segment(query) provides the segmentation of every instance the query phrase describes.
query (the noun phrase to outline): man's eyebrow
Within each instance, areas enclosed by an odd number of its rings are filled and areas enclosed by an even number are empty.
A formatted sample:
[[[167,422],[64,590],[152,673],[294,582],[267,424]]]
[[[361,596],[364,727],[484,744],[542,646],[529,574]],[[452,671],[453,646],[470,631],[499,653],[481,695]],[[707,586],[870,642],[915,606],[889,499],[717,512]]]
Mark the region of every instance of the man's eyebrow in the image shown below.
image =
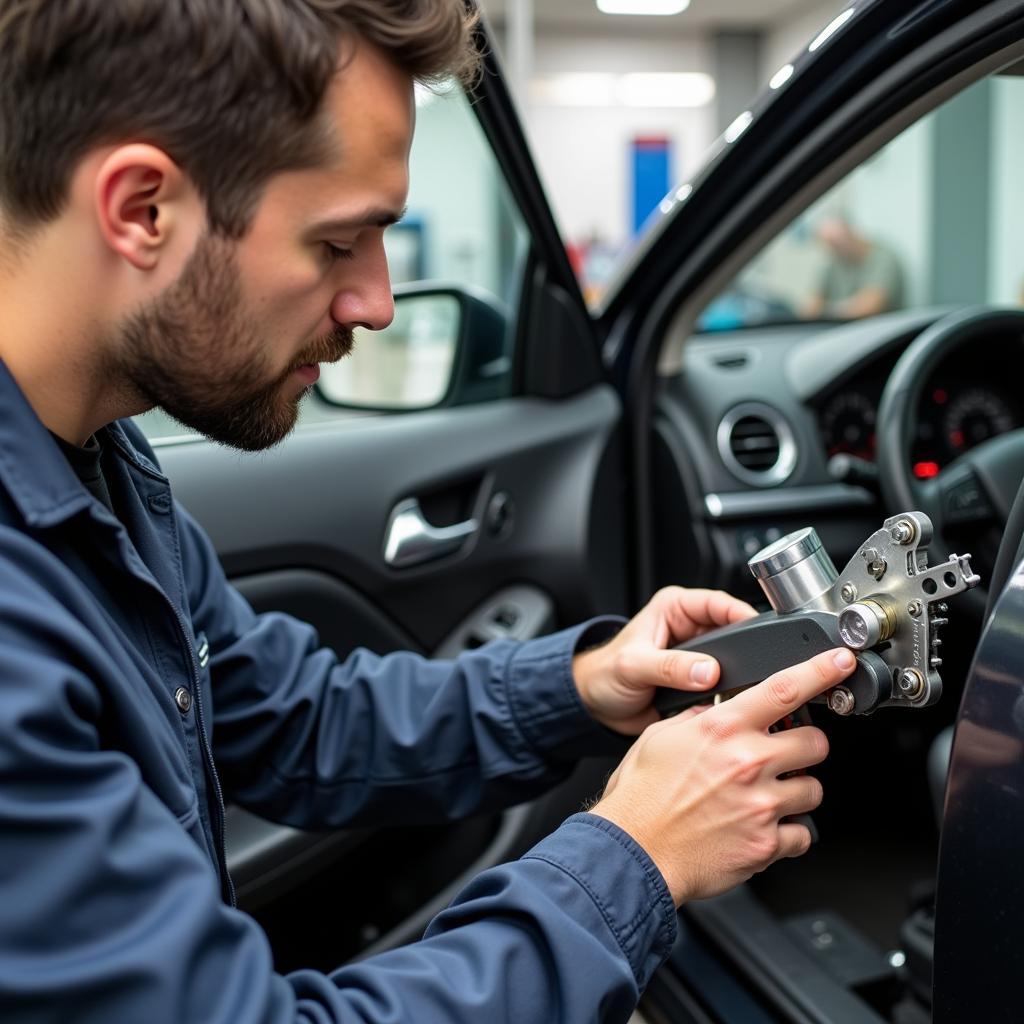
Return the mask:
[[[371,227],[379,227],[384,228],[397,223],[406,215],[407,207],[399,211],[386,208],[370,208],[354,214],[340,217],[333,217],[317,223],[312,230],[316,233],[351,230],[356,228]]]

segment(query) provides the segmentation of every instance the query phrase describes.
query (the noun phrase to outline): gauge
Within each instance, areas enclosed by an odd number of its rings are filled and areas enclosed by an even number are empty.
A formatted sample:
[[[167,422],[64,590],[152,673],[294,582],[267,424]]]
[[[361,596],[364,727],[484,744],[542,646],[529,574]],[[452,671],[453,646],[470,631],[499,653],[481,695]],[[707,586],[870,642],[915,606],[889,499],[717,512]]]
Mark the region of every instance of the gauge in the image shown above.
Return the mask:
[[[950,401],[943,420],[944,433],[953,454],[958,455],[999,434],[1013,430],[1016,425],[1014,413],[1004,399],[987,388],[974,387],[955,397]]]
[[[826,405],[821,414],[821,424],[829,457],[841,453],[850,454],[868,460],[874,459],[876,410],[874,403],[864,394],[854,391],[839,393]]]

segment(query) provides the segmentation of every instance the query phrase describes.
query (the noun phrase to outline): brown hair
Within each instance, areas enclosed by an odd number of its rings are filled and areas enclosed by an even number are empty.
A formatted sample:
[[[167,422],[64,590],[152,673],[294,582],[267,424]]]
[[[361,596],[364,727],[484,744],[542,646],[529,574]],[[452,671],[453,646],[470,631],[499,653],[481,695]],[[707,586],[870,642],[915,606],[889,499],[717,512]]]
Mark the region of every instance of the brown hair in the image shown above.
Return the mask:
[[[245,233],[263,184],[276,172],[315,164],[325,155],[326,137],[317,114],[339,60],[340,47],[360,37],[382,48],[399,67],[428,85],[451,75],[468,82],[479,61],[472,42],[474,20],[463,0],[0,0],[0,206],[10,227],[21,232],[58,216],[65,202],[73,167],[91,148],[121,141],[147,141],[161,147],[189,174],[206,203],[212,232],[236,238]]]

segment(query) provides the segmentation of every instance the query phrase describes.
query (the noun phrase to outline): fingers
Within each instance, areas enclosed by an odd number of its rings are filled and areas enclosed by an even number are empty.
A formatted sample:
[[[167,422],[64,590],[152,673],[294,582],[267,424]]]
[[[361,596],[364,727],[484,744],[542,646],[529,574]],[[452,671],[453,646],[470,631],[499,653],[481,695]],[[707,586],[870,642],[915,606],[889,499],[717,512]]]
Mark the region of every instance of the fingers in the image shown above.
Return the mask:
[[[806,826],[794,823],[785,823],[778,826],[778,851],[774,860],[801,856],[809,850],[811,845],[811,835],[809,830]]]
[[[669,587],[659,592],[656,598],[662,605],[666,621],[673,638],[686,639],[709,629],[745,620],[758,614],[750,605],[720,590],[692,589]]]
[[[720,672],[718,662],[698,652],[666,650],[636,645],[623,650],[618,667],[619,676],[626,682],[638,686],[649,686],[654,685],[682,690],[697,691],[707,689],[718,681]]]
[[[738,695],[729,702],[729,712],[756,728],[765,729],[810,701],[814,697],[839,684],[855,670],[856,662],[852,653],[843,647],[822,654],[770,676],[762,682]]]
[[[807,775],[788,779],[777,783],[778,803],[777,816],[783,818],[808,813],[820,806],[823,798],[823,789],[821,784],[815,777]]]
[[[773,750],[773,769],[776,775],[807,768],[822,763],[828,754],[829,744],[826,735],[820,729],[810,726],[804,726],[773,734],[768,738]]]

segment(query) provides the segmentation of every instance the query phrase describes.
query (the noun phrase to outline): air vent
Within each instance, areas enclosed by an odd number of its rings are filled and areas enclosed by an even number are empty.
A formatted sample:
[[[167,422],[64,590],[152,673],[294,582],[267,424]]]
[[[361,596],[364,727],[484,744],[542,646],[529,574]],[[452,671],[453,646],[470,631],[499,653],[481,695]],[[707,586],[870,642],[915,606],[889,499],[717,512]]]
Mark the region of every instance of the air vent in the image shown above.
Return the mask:
[[[758,486],[773,486],[785,481],[795,468],[797,452],[792,431],[783,417],[772,407],[758,403],[746,403],[731,410],[722,421],[718,430],[718,449],[725,465],[740,480]]]
[[[751,360],[748,352],[725,352],[714,355],[710,360],[717,368],[725,370],[739,370],[745,368]]]
[[[729,440],[730,449],[735,460],[746,470],[757,473],[764,473],[774,468],[778,461],[781,445],[779,437],[774,427],[766,420],[758,416],[744,416],[733,425]]]

